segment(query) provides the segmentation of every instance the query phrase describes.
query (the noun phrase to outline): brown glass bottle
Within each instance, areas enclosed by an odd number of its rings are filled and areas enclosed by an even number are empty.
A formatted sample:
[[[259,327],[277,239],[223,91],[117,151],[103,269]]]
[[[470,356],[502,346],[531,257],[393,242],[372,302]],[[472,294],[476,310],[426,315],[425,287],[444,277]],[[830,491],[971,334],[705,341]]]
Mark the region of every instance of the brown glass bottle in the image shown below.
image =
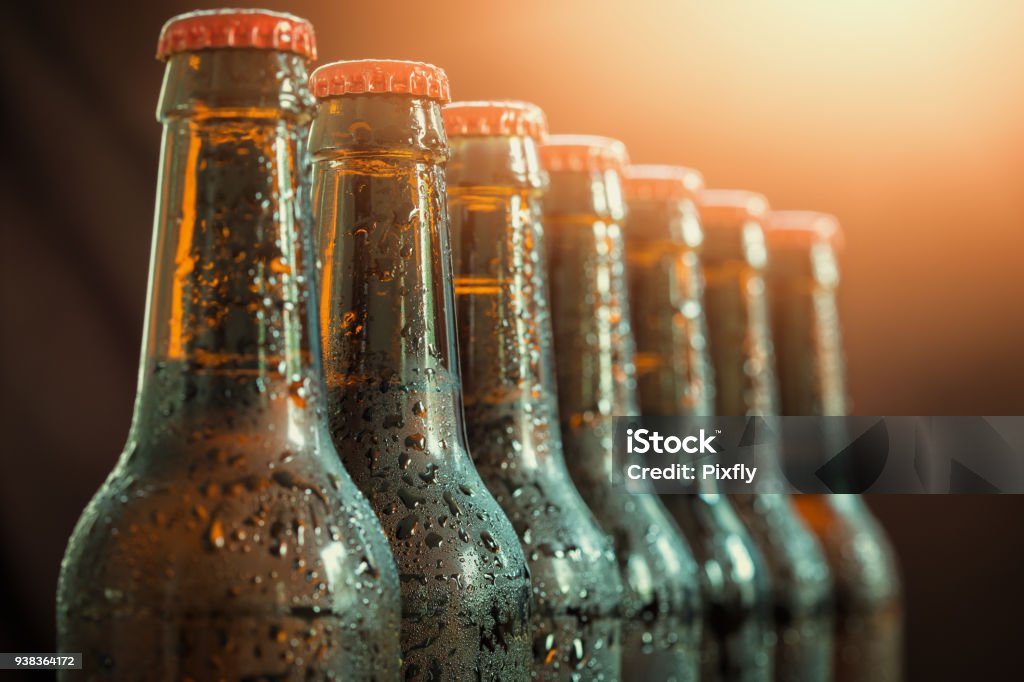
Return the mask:
[[[749,192],[729,190],[704,190],[699,197],[706,239],[703,254],[706,285],[704,299],[712,361],[716,380],[716,415],[752,415],[773,416],[778,414],[778,397],[763,275],[766,257],[762,223],[769,207],[763,196]],[[793,508],[790,497],[774,491],[781,475],[778,460],[761,461],[758,494],[735,494],[731,500],[764,556],[770,573],[776,640],[775,680],[827,679],[831,652],[831,628],[830,579],[827,564],[817,541]]]
[[[540,152],[551,181],[544,203],[559,409],[566,460],[573,480],[605,531],[612,537],[625,589],[623,603],[623,669],[629,679],[690,680],[698,676],[701,621],[700,582],[697,565],[677,525],[654,494],[632,495],[612,489],[612,416],[637,415],[633,340],[629,320],[621,223],[624,213],[620,174],[627,161],[622,143],[606,138],[583,136],[553,136]]]
[[[703,279],[699,254],[704,237],[695,200],[704,183],[699,173],[687,168],[667,166],[629,166],[625,175],[625,194],[629,217],[624,231],[632,320],[638,347],[639,401],[641,413],[648,416],[709,415],[714,411],[714,382],[708,352],[702,298]],[[691,493],[661,496],[682,529],[701,568],[701,587],[705,605],[705,622],[701,648],[701,678],[707,680],[765,680],[771,678],[772,648],[765,634],[771,631],[768,576],[763,557],[726,497],[721,494],[714,480],[701,480]]]
[[[539,107],[519,102],[459,102],[445,107],[443,115],[452,153],[447,169],[449,211],[452,225],[457,320],[468,442],[479,473],[514,525],[529,562],[533,592],[534,679],[548,680],[619,680],[621,630],[618,612],[622,586],[609,537],[600,528],[570,479],[563,457],[551,357],[551,326],[543,252],[544,232],[541,223],[541,195],[545,184],[537,148],[546,136],[546,119]]]
[[[770,261],[766,276],[779,375],[782,414],[799,416],[845,415],[847,411],[841,337],[836,300],[839,275],[834,248],[840,236],[838,222],[831,216],[814,212],[784,211],[770,214],[765,230]],[[834,678],[840,681],[897,680],[902,678],[902,615],[900,582],[894,554],[884,532],[858,495],[795,495],[794,503],[823,546],[833,576],[835,611]]]
[[[259,11],[231,10],[183,15],[165,25],[158,55],[168,62],[158,115],[164,127],[146,327],[137,399],[130,435],[120,461],[82,515],[68,546],[58,589],[59,650],[82,652],[84,676],[68,673],[67,679],[113,680],[256,679],[397,680],[400,652],[395,634],[400,616],[398,574],[377,520],[341,465],[331,442],[325,414],[313,276],[306,135],[313,108],[305,62],[314,55],[312,28],[300,18]]]
[[[516,680],[529,678],[532,658],[529,628],[531,589],[526,560],[513,527],[476,472],[466,444],[454,321],[452,266],[445,198],[444,165],[449,153],[440,107],[448,98],[447,79],[442,69],[414,62],[366,61],[333,63],[315,70],[312,81],[320,106],[310,134],[314,160],[314,204],[322,261],[323,329],[332,434],[343,461],[381,520],[400,569],[403,602],[402,645],[406,680]]]

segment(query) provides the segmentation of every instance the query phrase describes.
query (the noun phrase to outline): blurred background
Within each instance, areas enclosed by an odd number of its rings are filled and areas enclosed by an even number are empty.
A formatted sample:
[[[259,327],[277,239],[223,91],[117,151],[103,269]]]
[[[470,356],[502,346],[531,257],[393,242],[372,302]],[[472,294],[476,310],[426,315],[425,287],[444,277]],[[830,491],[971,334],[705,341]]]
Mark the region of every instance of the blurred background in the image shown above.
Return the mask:
[[[366,57],[419,59],[445,67],[456,99],[521,98],[544,106],[555,132],[599,133],[622,138],[635,161],[683,163],[702,170],[710,186],[761,190],[776,208],[809,208],[837,214],[847,233],[841,302],[854,411],[867,415],[1024,415],[1024,78],[1024,3],[994,0],[741,0],[692,1],[522,0],[515,2],[378,0],[371,3],[269,2],[264,6],[308,17],[318,30],[321,61]],[[160,26],[171,15],[216,3],[151,0],[145,3],[10,2],[0,23],[0,87],[3,91],[0,278],[0,387],[3,397],[0,496],[0,652],[48,652],[54,650],[54,593],[60,557],[74,521],[116,460],[129,427],[142,326],[160,132],[153,116],[164,68],[152,58]],[[891,496],[870,499],[900,552],[907,594],[908,678],[914,680],[1003,679],[1019,668],[1020,613],[1024,612],[1024,498]]]

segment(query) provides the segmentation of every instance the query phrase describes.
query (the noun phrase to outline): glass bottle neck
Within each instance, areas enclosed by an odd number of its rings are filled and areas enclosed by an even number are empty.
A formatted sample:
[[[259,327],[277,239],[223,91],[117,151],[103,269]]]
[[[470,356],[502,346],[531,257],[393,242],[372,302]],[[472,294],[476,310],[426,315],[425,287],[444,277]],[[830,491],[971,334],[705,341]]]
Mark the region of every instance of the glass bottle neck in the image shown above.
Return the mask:
[[[447,168],[448,204],[452,226],[458,330],[466,415],[476,459],[498,453],[493,448],[473,442],[473,432],[484,438],[510,439],[523,467],[537,466],[553,456],[562,459],[554,396],[551,335],[540,206],[543,179],[534,140],[526,137],[480,137],[459,137],[452,140],[452,160]]]
[[[595,482],[608,480],[611,470],[611,417],[637,415],[634,351],[626,292],[623,238],[619,223],[624,213],[617,174],[551,173],[551,187],[544,206],[552,301],[552,316],[557,357],[556,368],[559,408],[568,457],[585,458],[587,462],[569,462],[575,471],[582,471]]]
[[[552,171],[544,205],[544,213],[551,258],[551,287],[557,352],[563,361],[557,365],[560,407],[569,411],[562,415],[593,412],[605,415],[627,416],[636,414],[634,351],[626,291],[624,242],[620,225],[625,215],[620,178],[616,171],[587,173]]]
[[[621,176],[614,170],[599,171],[595,170],[588,172],[562,171],[550,171],[549,176],[549,186],[544,198],[545,222],[555,221],[569,223],[585,223],[597,220],[618,224],[625,218],[625,204],[623,196]]]
[[[775,354],[780,378],[780,403],[782,414],[803,416],[826,415],[845,416],[847,408],[842,342],[836,298],[839,275],[833,250],[828,244],[818,244],[811,247],[772,248],[766,275],[774,335]]]
[[[703,235],[696,206],[688,199],[671,200],[633,199],[628,203],[628,221],[625,229],[627,266],[632,317],[637,349],[636,360],[639,404],[644,415],[713,415],[714,386],[706,341],[706,331],[703,310],[703,276],[699,256]]]
[[[350,95],[322,100],[311,131],[311,150],[314,160],[314,208],[322,262],[320,311],[328,388],[335,394],[375,387],[429,397],[431,414],[452,424],[461,419],[460,379],[455,346],[451,260],[443,164],[448,154],[438,102],[402,95]]]
[[[505,192],[520,192],[531,196],[538,195],[545,188],[546,178],[540,166],[538,145],[534,139],[524,136],[458,136],[450,139],[451,157],[446,168],[448,192],[458,191],[467,194],[493,194]]]
[[[190,435],[207,430],[274,430],[295,434],[315,427],[320,393],[314,294],[307,274],[312,272],[308,225],[308,179],[304,139],[312,105],[303,58],[275,51],[225,49],[175,55],[168,63],[158,114],[164,126],[146,326],[133,431],[136,437]]]
[[[710,352],[715,378],[715,413],[721,416],[737,416],[750,415],[773,416],[777,414],[777,390],[763,270],[766,257],[763,233],[758,222],[750,222],[733,225],[706,225],[703,263],[705,280],[704,300]]]
[[[703,245],[704,237],[697,207],[690,198],[674,200],[631,199],[628,202],[628,222],[627,243],[630,247],[671,248],[697,251]]]

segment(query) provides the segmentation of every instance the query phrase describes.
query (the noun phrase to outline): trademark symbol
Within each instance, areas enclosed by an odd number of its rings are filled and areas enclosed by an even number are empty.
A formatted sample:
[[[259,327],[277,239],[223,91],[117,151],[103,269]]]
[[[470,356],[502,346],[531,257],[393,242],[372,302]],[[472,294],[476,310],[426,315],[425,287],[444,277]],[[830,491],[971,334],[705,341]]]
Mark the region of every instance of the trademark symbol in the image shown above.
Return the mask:
[[[716,429],[716,434],[720,434],[723,432],[719,429]]]

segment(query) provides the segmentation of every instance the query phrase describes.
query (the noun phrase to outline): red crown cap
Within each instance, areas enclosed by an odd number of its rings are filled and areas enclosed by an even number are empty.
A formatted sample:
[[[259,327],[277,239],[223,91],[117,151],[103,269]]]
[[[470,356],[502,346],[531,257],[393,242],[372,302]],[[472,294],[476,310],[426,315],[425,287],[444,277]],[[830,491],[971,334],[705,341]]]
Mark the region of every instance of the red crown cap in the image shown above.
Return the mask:
[[[311,88],[317,99],[352,94],[402,94],[431,99],[446,103],[450,101],[449,83],[446,73],[439,67],[421,62],[397,60],[351,60],[329,63],[314,70],[311,76]]]
[[[585,135],[554,135],[549,137],[546,143],[540,147],[540,156],[543,167],[549,171],[575,171],[579,172],[612,170],[623,171],[629,162],[625,145],[621,141],[608,137]]]
[[[836,248],[842,247],[842,233],[838,219],[832,215],[822,212],[786,210],[788,211],[772,211],[764,224],[765,239],[769,246],[810,248],[816,244],[828,244]]]
[[[701,217],[705,227],[718,224],[742,223],[750,220],[761,221],[768,215],[770,207],[765,195],[750,191],[727,189],[705,189],[699,193],[698,201]]]
[[[548,131],[546,116],[541,108],[531,103],[516,101],[465,101],[448,104],[442,111],[445,129],[447,136],[526,136],[542,143],[546,138]]]
[[[639,200],[670,201],[688,198],[696,200],[700,191],[704,186],[703,176],[700,172],[687,167],[666,165],[630,165],[624,171],[624,192],[627,200]]]
[[[161,31],[156,54],[157,59],[166,60],[174,54],[210,49],[239,48],[253,48],[293,52],[309,60],[316,59],[316,46],[314,29],[309,21],[290,14],[254,9],[219,9],[190,12],[176,16],[166,22]]]

